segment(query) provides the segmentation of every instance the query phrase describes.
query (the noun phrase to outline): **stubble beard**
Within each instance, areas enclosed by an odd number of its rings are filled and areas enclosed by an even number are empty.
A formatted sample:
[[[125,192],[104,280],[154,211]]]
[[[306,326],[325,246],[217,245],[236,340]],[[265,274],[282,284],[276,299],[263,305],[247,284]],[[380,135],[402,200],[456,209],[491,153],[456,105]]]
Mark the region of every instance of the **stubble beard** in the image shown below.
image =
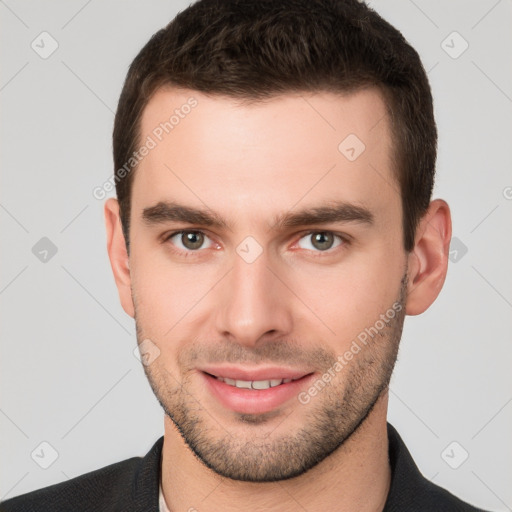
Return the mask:
[[[158,365],[143,366],[152,389],[165,413],[172,421],[190,449],[206,466],[221,476],[236,480],[252,482],[268,482],[284,480],[301,475],[318,464],[342,446],[362,425],[383,393],[387,390],[396,360],[405,316],[405,306],[407,278],[404,274],[401,285],[400,295],[395,304],[402,306],[395,316],[354,357],[309,403],[306,415],[302,414],[304,405],[297,401],[292,407],[301,412],[299,427],[286,416],[280,419],[271,413],[256,415],[237,414],[237,428],[233,429],[233,423],[216,419],[190,390],[190,380],[187,375],[181,379]],[[280,346],[268,344],[264,360],[260,356],[250,357],[251,361],[274,362],[283,360],[286,353],[286,344]],[[310,356],[321,362],[325,372],[336,364],[335,356],[323,350],[318,350]],[[225,358],[235,360],[242,352],[247,359],[247,349],[238,346]],[[145,339],[142,326],[138,322],[135,314],[138,343]],[[278,434],[279,422],[288,421],[290,431]],[[273,421],[278,422],[273,431],[265,427]],[[293,421],[293,408],[290,417]]]

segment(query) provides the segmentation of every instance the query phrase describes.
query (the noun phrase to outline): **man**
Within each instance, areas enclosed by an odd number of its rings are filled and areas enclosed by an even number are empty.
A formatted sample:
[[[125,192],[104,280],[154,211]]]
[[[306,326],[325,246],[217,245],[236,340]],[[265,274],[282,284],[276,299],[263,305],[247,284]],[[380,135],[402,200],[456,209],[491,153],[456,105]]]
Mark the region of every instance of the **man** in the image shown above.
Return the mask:
[[[436,129],[428,80],[418,56],[397,31],[364,4],[353,0],[201,0],[178,15],[166,28],[155,34],[131,65],[119,102],[114,129],[116,199],[105,202],[108,250],[122,306],[136,320],[137,336],[146,375],[165,413],[165,434],[144,458],[132,458],[54,486],[3,502],[2,511],[76,510],[171,511],[469,511],[478,510],[422,477],[397,432],[387,422],[388,385],[396,359],[405,315],[420,315],[434,302],[445,280],[451,229],[449,206],[442,200],[431,201],[436,155]]]

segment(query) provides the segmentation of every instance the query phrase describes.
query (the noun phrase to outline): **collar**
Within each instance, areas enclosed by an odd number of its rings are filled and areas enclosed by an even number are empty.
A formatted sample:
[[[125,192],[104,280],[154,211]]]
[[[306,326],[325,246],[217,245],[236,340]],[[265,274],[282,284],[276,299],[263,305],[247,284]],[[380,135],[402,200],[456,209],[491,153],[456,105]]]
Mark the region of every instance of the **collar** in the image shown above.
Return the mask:
[[[392,474],[389,493],[384,507],[383,512],[395,512],[429,510],[429,504],[439,504],[438,510],[478,510],[458,500],[447,491],[428,481],[420,472],[401,437],[392,425],[388,423],[387,429],[389,444],[389,458]],[[169,512],[164,500],[160,481],[162,449],[164,437],[163,436],[155,442],[149,453],[142,460],[137,470],[132,489],[134,498],[137,503],[145,503],[144,510],[148,512]],[[465,508],[442,508],[445,506],[461,506]]]

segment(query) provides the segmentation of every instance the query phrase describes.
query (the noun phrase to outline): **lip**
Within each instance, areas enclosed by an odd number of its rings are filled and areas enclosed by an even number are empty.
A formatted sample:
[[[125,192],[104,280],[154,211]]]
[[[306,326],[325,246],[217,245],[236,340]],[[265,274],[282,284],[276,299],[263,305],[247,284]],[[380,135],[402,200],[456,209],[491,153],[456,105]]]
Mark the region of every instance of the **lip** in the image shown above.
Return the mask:
[[[311,373],[312,372],[291,369],[287,368],[272,366],[256,368],[253,369],[240,367],[223,365],[224,366],[207,366],[200,369],[203,372],[217,377],[228,378],[238,380],[252,381],[278,379],[299,379]]]
[[[261,414],[273,411],[280,407],[290,400],[296,398],[300,391],[308,385],[315,374],[280,368],[264,368],[252,370],[232,367],[202,369],[199,373],[204,382],[209,393],[226,409],[243,414]],[[267,389],[259,390],[238,388],[219,380],[215,376],[237,380],[252,381],[278,379],[297,379]]]

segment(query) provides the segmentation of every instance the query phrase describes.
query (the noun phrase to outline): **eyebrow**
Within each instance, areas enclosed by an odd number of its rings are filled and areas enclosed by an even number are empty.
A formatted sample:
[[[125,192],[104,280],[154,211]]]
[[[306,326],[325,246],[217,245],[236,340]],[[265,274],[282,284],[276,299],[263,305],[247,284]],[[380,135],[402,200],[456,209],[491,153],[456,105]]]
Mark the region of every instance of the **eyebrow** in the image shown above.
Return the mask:
[[[203,210],[186,206],[173,202],[160,202],[153,206],[149,207],[143,209],[142,217],[146,224],[150,225],[154,225],[172,221],[184,222],[191,224],[196,224],[219,228],[224,228],[228,227],[227,223],[218,215],[208,209]]]
[[[327,205],[305,209],[295,212],[286,212],[275,217],[270,229],[275,230],[301,226],[339,222],[352,222],[372,225],[374,221],[374,216],[368,208],[362,206],[344,202],[332,202]],[[219,215],[208,209],[193,208],[173,202],[161,201],[155,205],[143,209],[142,217],[147,225],[156,225],[171,221],[181,222],[217,228],[229,228],[229,224]]]
[[[288,212],[284,214],[278,215],[275,219],[271,229],[279,229],[309,225],[333,223],[338,222],[354,222],[372,225],[374,221],[373,213],[366,207],[344,202],[333,202],[327,205],[302,210],[295,213]]]

